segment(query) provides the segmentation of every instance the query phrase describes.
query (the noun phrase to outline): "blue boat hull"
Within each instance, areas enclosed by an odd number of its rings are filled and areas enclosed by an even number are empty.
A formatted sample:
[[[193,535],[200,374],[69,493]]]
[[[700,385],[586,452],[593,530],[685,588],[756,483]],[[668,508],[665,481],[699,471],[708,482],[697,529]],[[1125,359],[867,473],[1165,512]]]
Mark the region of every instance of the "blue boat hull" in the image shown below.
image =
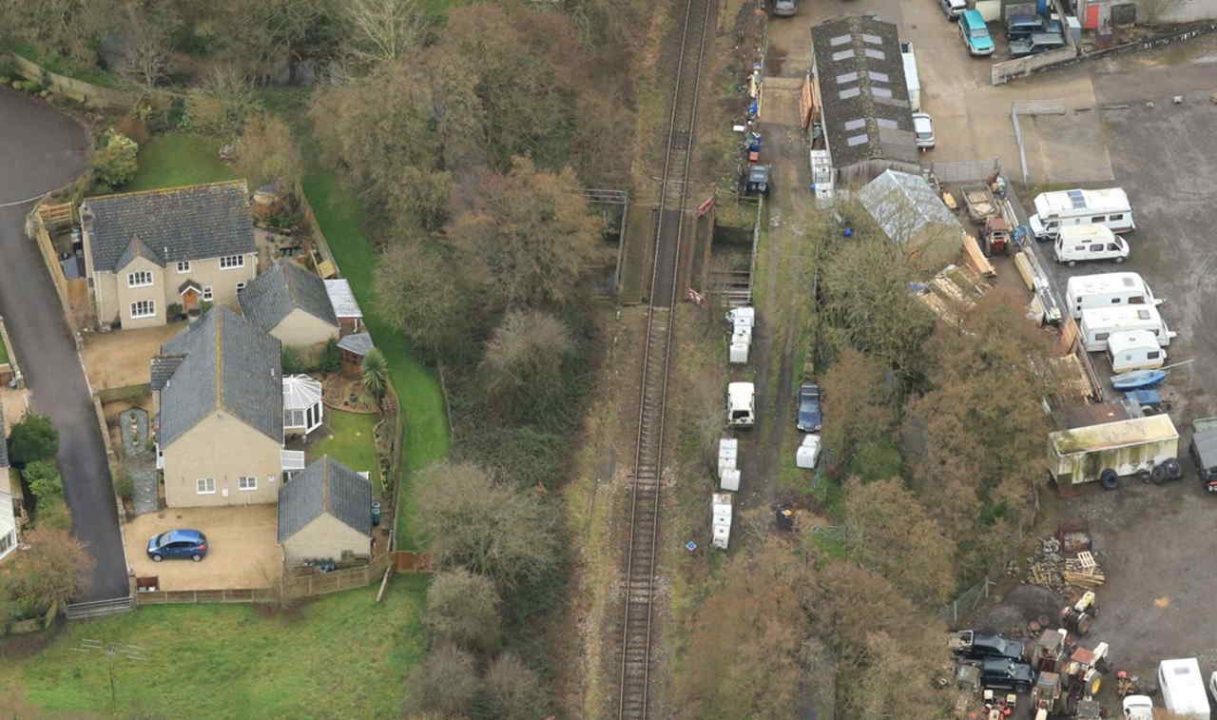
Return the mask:
[[[1126,391],[1152,388],[1161,383],[1166,377],[1167,373],[1162,370],[1140,370],[1111,377],[1113,388],[1119,391]]]

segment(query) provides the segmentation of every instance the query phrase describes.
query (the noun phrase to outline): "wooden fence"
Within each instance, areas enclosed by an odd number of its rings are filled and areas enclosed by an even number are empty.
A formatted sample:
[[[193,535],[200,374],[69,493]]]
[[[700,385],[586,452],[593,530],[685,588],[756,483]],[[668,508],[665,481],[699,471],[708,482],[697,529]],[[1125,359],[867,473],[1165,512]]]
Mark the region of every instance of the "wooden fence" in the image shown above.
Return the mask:
[[[58,252],[55,248],[47,226],[47,218],[43,210],[49,206],[39,203],[27,218],[27,233],[36,243],[42,255],[57,295],[60,301],[65,319],[71,324],[73,330],[77,330],[69,296],[68,281],[60,264]]]

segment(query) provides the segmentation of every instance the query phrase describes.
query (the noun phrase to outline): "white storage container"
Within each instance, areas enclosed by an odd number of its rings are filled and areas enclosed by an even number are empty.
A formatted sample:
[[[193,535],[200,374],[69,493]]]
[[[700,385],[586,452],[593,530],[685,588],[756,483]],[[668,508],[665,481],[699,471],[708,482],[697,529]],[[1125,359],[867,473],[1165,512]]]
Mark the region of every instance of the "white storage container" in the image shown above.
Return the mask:
[[[724,491],[730,491],[735,492],[739,490],[740,486],[741,474],[739,470],[733,468],[720,472],[720,489]]]

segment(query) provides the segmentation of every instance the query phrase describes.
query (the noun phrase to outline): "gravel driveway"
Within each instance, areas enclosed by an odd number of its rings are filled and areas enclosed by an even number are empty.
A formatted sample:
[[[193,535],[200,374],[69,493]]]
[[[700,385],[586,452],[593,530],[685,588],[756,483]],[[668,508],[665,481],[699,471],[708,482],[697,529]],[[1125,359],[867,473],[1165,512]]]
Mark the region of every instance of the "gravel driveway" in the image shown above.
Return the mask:
[[[24,235],[24,217],[31,203],[0,208],[0,313],[4,316],[33,397],[34,409],[51,417],[60,433],[59,465],[64,478],[65,496],[72,513],[74,533],[87,547],[97,562],[89,585],[80,600],[104,599],[127,595],[126,569],[112,486],[101,436],[75,345],[37,246]],[[84,168],[87,138],[76,123],[47,105],[0,87],[0,206],[32,197],[66,183]]]

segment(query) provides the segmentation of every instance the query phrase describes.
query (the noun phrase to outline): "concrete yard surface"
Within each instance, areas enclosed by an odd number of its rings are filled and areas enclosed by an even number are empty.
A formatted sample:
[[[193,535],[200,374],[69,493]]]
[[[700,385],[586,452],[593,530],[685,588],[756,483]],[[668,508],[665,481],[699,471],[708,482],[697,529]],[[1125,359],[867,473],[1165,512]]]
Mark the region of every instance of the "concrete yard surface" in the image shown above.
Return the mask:
[[[137,330],[123,330],[105,333],[91,333],[84,335],[82,354],[87,376],[93,392],[149,383],[149,360],[158,353],[161,345],[188,327],[183,322]]]
[[[281,550],[277,543],[277,506],[272,504],[241,506],[168,509],[140,516],[123,527],[128,558],[136,577],[158,576],[161,591],[266,588],[277,582],[282,575],[283,562]],[[175,528],[197,529],[208,538],[208,553],[202,561],[178,560],[151,561],[146,552],[147,541],[154,535]]]

